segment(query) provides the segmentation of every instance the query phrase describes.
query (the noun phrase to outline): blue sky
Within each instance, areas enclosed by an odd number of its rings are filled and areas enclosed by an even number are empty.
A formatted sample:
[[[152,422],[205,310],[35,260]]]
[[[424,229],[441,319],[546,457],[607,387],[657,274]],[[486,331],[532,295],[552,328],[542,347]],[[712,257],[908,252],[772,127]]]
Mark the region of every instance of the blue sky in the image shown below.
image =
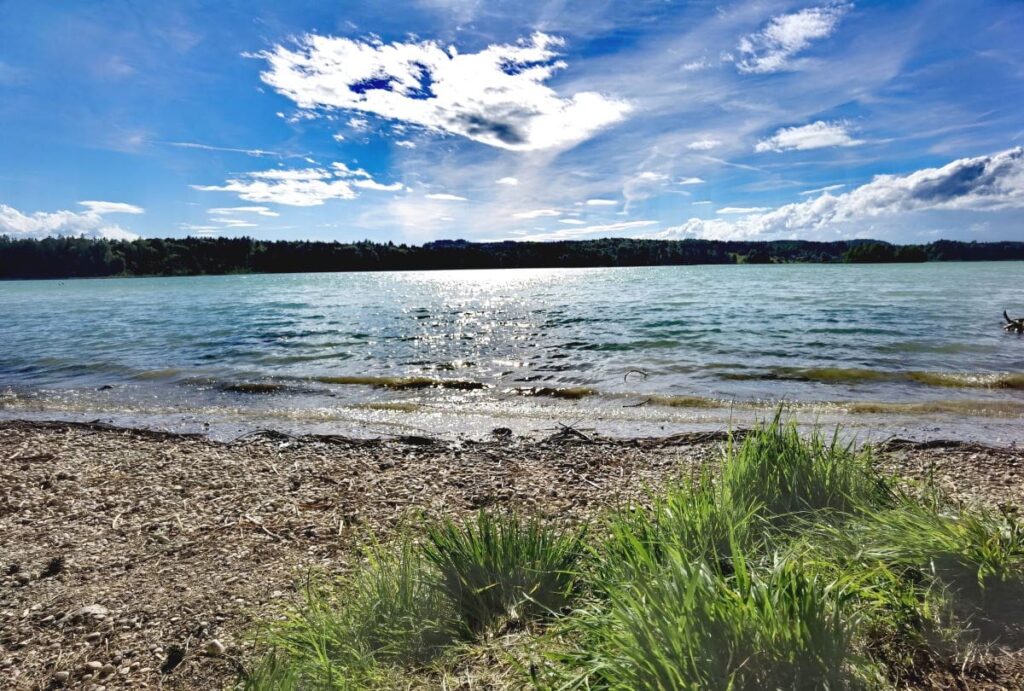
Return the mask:
[[[889,2],[619,2],[427,0],[412,2],[37,2],[2,0],[0,9],[0,233],[23,237],[64,234],[112,237],[214,235],[291,239],[427,241],[441,238],[554,240],[613,236],[742,239],[873,237],[893,241],[1024,239],[1024,2],[1000,0]]]

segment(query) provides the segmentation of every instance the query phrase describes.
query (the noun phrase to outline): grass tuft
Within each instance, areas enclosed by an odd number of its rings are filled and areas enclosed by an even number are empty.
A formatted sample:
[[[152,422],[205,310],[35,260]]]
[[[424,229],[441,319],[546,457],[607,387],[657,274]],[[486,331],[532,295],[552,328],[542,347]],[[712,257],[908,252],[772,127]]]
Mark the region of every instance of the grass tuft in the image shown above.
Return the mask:
[[[441,588],[459,612],[470,631],[479,633],[502,618],[513,622],[554,613],[567,604],[576,584],[578,565],[583,553],[583,530],[558,530],[533,519],[525,520],[513,515],[498,515],[480,511],[472,521],[461,524],[448,520],[429,529],[423,555],[439,572]]]
[[[728,502],[735,506],[749,507],[777,523],[784,523],[798,514],[814,513],[818,519],[829,513],[847,513],[886,504],[889,500],[890,492],[884,481],[872,471],[869,452],[856,452],[852,443],[839,443],[838,430],[828,441],[817,428],[805,437],[801,436],[794,421],[784,422],[779,409],[772,420],[760,425],[747,435],[737,451],[730,443],[721,474],[721,480]]]

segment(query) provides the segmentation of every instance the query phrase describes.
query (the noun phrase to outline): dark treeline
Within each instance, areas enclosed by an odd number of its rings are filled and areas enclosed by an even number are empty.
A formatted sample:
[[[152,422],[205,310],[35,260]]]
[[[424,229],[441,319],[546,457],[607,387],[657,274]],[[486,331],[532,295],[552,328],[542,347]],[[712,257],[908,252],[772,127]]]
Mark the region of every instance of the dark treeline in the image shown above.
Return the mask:
[[[942,240],[924,245],[898,245],[868,240],[825,242],[786,240],[765,242],[686,240],[609,239],[553,242],[498,242],[436,241],[420,246],[366,241],[353,243],[290,241],[266,241],[243,238],[138,239],[133,241],[99,240],[65,237],[30,240],[0,236],[0,278],[56,278],[122,276],[170,276],[211,274],[444,269],[578,267],[758,263],[811,263],[1024,260],[1024,242],[969,243]]]

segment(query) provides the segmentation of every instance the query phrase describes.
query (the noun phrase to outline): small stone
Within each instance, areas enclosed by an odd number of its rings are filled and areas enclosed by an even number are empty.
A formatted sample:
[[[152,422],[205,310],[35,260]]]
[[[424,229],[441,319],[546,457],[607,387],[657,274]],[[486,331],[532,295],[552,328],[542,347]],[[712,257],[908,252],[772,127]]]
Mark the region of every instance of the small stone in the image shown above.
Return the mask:
[[[101,667],[99,673],[101,677],[109,676],[115,673],[116,669],[113,664],[107,663]]]
[[[88,642],[95,642],[99,640],[103,635],[99,632],[92,632],[88,634],[83,638]]]
[[[211,639],[204,647],[205,653],[212,656],[219,656],[223,655],[225,651],[225,647],[223,643],[217,639]]]
[[[81,618],[92,617],[98,619],[103,619],[109,614],[109,610],[105,607],[99,604],[92,604],[81,608],[75,612],[73,616],[77,618]]]
[[[68,681],[70,677],[70,673],[66,670],[62,670],[57,672],[53,676],[54,681],[62,684]]]
[[[84,668],[89,671],[97,671],[103,667],[103,663],[96,661],[89,661],[85,663]]]

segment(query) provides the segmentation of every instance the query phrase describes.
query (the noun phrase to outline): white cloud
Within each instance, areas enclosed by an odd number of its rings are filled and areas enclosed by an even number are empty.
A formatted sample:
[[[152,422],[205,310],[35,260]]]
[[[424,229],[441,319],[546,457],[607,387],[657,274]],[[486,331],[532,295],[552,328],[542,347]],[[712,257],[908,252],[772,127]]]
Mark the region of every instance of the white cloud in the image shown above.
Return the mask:
[[[369,122],[367,119],[353,116],[346,121],[347,126],[356,131],[364,131],[369,129]]]
[[[687,72],[699,71],[707,68],[711,66],[711,64],[706,58],[701,58],[681,65],[681,70]]]
[[[469,200],[464,197],[446,193],[433,193],[425,195],[427,199],[442,201],[449,201],[464,202]]]
[[[676,184],[681,185],[690,185],[703,184],[707,181],[699,177],[687,177],[676,181]]]
[[[264,206],[240,206],[238,207],[231,207],[211,208],[207,210],[207,213],[214,216],[229,216],[241,213],[250,213],[267,217],[277,217],[281,214]]]
[[[700,237],[722,239],[754,238],[828,229],[835,234],[880,217],[892,219],[903,214],[920,211],[964,210],[987,211],[1024,208],[1024,146],[989,155],[955,160],[943,167],[922,169],[906,175],[877,175],[872,181],[843,194],[835,195],[825,192],[817,197],[762,213],[753,213],[737,220],[691,218],[682,225],[666,229],[659,237]]]
[[[135,215],[144,213],[144,208],[130,204],[117,202],[95,201],[79,201],[79,205],[86,207],[89,212],[99,215],[118,213]]]
[[[142,208],[134,205],[117,202],[93,201],[85,201],[78,204],[86,207],[86,211],[80,212],[65,210],[27,214],[7,205],[0,204],[0,234],[7,235],[17,238],[41,238],[51,236],[72,236],[121,240],[137,239],[138,235],[119,226],[108,222],[104,217],[109,214],[140,214],[145,212]]]
[[[553,209],[537,209],[535,210],[521,212],[513,214],[512,217],[518,219],[532,219],[544,217],[553,217],[560,216],[563,212]]]
[[[253,157],[263,157],[267,156],[278,157],[286,157],[285,155],[272,151],[257,149],[250,149],[227,147],[215,146],[192,142],[169,142],[170,146],[210,151],[226,152],[231,153],[241,153]]]
[[[839,22],[851,6],[845,2],[819,7],[808,8],[795,13],[773,17],[762,30],[742,38],[737,46],[740,56],[736,61],[737,68],[743,73],[771,73],[794,68],[791,59],[810,45],[813,41],[829,37],[835,30]]]
[[[817,121],[808,125],[784,128],[778,129],[773,136],[757,143],[754,150],[760,153],[771,151],[778,152],[789,150],[807,150],[839,146],[846,147],[855,146],[865,143],[850,136],[847,124],[842,122]]]
[[[273,169],[245,173],[228,179],[224,185],[191,185],[195,189],[202,191],[235,192],[242,200],[296,206],[318,206],[331,199],[355,199],[358,195],[355,188],[383,191],[399,191],[405,187],[400,183],[384,184],[374,181],[369,173],[361,169],[351,169],[342,162],[331,163],[331,170],[323,168],[289,169]]]
[[[379,183],[371,179],[359,179],[361,180],[356,180],[351,184],[358,188],[376,191],[388,191],[395,192],[404,190],[405,186],[399,182],[388,184]]]
[[[417,146],[414,141],[406,140],[400,140],[395,142],[396,146],[403,148],[413,149]]]
[[[693,205],[710,205],[713,203],[709,200],[698,200],[700,201],[694,201],[690,203]]]
[[[707,151],[715,148],[723,144],[720,140],[708,138],[694,141],[687,145],[687,149],[695,151]]]
[[[728,207],[723,207],[716,210],[716,213],[729,215],[740,214],[747,214],[763,212],[769,210],[771,207],[736,207],[730,206]]]
[[[652,183],[662,183],[668,180],[667,174],[650,171],[641,171],[634,179],[641,182]]]
[[[515,186],[519,185],[519,181],[516,177],[506,176],[508,177],[503,177],[497,180],[495,184],[510,186]]]
[[[585,204],[589,206],[614,206],[618,204],[618,202],[614,200],[610,199],[598,198],[594,198],[586,200]]]
[[[385,44],[309,34],[303,37],[294,50],[278,45],[257,55],[268,62],[268,70],[260,74],[263,81],[304,109],[343,109],[363,112],[459,136],[500,148],[523,151],[572,146],[594,135],[597,131],[624,118],[631,108],[629,104],[588,90],[564,98],[543,83],[567,64],[555,59],[561,40],[538,32],[529,39],[513,44],[494,44],[477,53],[463,53],[434,41]]]
[[[606,224],[560,229],[552,231],[518,236],[513,239],[525,241],[544,241],[567,240],[586,236],[603,237],[612,237],[625,231],[638,230],[658,225],[658,221],[648,220],[637,220]]]
[[[331,136],[335,141],[340,142],[345,141],[346,137],[343,133],[338,132]]]
[[[571,218],[566,219],[559,219],[559,223],[570,225],[584,225],[587,223],[581,219]]]
[[[799,194],[803,196],[807,196],[817,194],[823,192],[829,192],[837,190],[847,186],[844,184],[834,184],[800,192]]]

